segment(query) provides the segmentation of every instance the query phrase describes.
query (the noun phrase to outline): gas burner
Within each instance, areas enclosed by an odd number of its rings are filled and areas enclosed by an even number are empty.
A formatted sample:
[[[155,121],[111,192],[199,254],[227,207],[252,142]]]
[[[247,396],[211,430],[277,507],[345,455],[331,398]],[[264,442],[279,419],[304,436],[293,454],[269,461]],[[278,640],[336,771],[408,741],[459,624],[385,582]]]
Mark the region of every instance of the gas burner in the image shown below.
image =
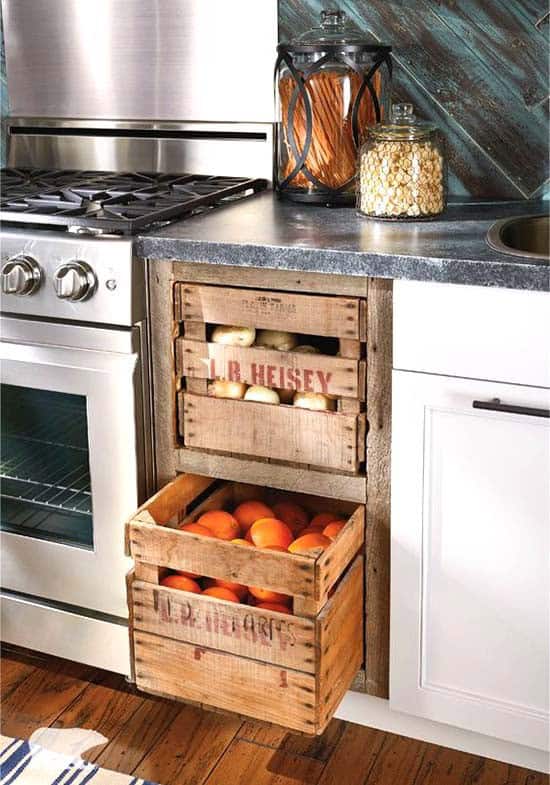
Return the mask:
[[[45,170],[3,169],[1,178],[0,221],[13,224],[31,224],[35,226],[63,226],[74,232],[87,230],[91,233],[113,233],[130,235],[160,222],[166,223],[197,212],[206,207],[263,190],[267,185],[266,180],[185,174],[127,173]]]

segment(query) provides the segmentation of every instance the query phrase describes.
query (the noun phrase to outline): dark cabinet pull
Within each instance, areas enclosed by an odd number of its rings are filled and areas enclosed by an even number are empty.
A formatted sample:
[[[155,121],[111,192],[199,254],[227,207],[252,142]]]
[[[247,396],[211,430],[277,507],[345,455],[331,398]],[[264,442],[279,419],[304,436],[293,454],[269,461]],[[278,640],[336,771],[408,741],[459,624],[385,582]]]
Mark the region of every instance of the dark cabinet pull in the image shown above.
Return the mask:
[[[472,405],[474,409],[480,409],[492,411],[524,415],[536,417],[550,418],[550,410],[538,408],[522,406],[518,406],[503,404],[498,398],[487,401],[474,400]]]

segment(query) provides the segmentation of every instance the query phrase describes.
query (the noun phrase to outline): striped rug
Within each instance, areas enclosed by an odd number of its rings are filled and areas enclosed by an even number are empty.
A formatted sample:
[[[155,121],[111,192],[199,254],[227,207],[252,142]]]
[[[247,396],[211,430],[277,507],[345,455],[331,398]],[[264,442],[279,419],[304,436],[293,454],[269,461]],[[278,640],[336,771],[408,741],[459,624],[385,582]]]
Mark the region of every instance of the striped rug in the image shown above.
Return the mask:
[[[149,781],[101,768],[84,761],[79,757],[70,757],[44,748],[31,742],[0,736],[0,785],[145,785],[156,785]]]

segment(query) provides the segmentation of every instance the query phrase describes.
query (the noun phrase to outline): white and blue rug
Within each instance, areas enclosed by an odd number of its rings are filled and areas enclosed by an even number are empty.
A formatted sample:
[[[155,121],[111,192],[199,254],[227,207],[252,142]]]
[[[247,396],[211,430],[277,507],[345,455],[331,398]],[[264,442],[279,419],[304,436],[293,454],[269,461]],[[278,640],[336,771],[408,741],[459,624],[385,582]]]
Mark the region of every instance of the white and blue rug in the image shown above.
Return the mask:
[[[47,749],[33,742],[10,738],[0,735],[0,785],[156,785],[149,781],[101,768],[82,760],[78,755],[73,757]]]

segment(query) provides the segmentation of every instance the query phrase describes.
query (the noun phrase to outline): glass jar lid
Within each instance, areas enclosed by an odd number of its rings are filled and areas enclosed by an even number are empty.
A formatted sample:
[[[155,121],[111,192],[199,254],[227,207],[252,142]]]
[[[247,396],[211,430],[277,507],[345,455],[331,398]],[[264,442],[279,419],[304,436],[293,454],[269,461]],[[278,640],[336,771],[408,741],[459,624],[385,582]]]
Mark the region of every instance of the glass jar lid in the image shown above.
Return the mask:
[[[333,8],[321,12],[319,25],[294,38],[288,43],[279,44],[279,49],[290,49],[303,52],[322,51],[327,47],[348,47],[390,52],[390,46],[380,44],[374,36],[362,30],[349,19],[344,11]]]
[[[370,36],[364,33],[353,23],[349,21],[345,12],[337,9],[330,9],[321,11],[320,18],[320,25],[312,28],[296,38],[292,40],[292,44],[300,45],[335,44],[354,44],[359,45],[367,43],[377,43]]]
[[[412,140],[424,138],[436,131],[438,127],[434,123],[423,121],[417,118],[415,114],[413,105],[409,103],[399,103],[392,106],[390,118],[390,122],[385,124],[379,124],[372,126],[368,132],[377,138],[391,140]]]

